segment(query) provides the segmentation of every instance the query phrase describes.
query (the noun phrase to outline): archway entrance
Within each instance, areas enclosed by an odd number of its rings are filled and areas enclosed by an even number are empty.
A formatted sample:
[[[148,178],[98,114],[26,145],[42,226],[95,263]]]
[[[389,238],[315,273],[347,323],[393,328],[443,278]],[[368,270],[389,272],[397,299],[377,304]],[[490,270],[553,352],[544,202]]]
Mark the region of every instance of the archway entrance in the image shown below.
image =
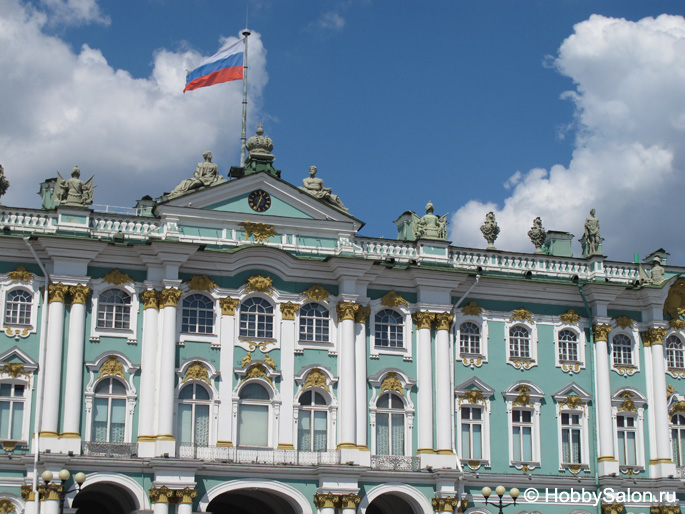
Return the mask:
[[[254,489],[242,489],[234,491],[227,492],[220,495],[213,499],[209,504],[206,511],[213,514],[299,514],[289,502],[282,497],[264,490]]]
[[[418,514],[418,511],[415,511],[412,505],[406,499],[401,496],[396,494],[387,493],[379,496],[372,501],[368,506],[366,510],[366,514]]]
[[[76,514],[129,514],[136,511],[136,506],[134,501],[128,491],[121,487],[110,483],[99,482],[85,487],[74,497],[72,507],[76,509]]]

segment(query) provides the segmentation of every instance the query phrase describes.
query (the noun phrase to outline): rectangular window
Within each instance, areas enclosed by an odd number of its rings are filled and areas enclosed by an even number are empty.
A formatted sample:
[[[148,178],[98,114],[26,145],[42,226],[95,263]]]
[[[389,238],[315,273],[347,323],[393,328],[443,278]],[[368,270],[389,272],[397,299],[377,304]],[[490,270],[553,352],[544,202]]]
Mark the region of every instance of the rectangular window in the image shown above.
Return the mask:
[[[582,431],[581,418],[580,414],[568,413],[561,413],[562,456],[563,464],[578,464],[582,463],[581,439],[582,435]]]
[[[482,409],[477,407],[462,407],[461,412],[462,458],[467,459],[472,459],[477,460],[482,459],[482,436],[483,430]]]
[[[260,446],[264,447],[268,445],[269,410],[269,406],[249,405],[242,404],[239,409],[238,432],[238,443],[242,446]]]
[[[619,455],[619,465],[637,465],[637,449],[636,442],[637,436],[636,421],[635,417],[622,415],[617,415],[617,435]]]
[[[532,451],[532,437],[533,431],[532,412],[528,410],[516,409],[512,411],[512,428],[513,460],[519,462],[533,462]]]

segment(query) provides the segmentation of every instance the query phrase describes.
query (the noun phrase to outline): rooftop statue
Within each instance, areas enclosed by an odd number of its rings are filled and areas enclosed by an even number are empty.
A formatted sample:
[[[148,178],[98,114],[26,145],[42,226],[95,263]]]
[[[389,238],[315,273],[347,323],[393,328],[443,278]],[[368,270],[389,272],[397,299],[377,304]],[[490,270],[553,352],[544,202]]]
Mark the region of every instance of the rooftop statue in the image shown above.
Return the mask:
[[[186,194],[192,191],[200,188],[213,186],[227,181],[227,179],[220,175],[218,169],[218,165],[212,162],[212,153],[209,151],[203,153],[204,162],[200,162],[197,166],[192,178],[187,179],[181,182],[172,192],[167,195],[169,199],[175,198]]]
[[[425,239],[436,239],[445,240],[446,238],[447,214],[440,217],[434,214],[434,205],[429,201],[425,208],[427,213],[422,217],[419,217],[412,212],[414,218],[412,226],[416,239],[424,238]]]
[[[54,192],[54,198],[56,203],[65,206],[74,206],[85,207],[93,203],[93,192],[94,188],[93,181],[94,175],[87,182],[83,182],[80,178],[80,170],[78,166],[75,166],[72,171],[70,179],[65,180],[58,171]]]
[[[661,264],[661,258],[655,255],[652,261],[652,266],[649,274],[645,271],[642,265],[639,266],[639,276],[642,283],[650,284],[659,285],[664,282],[665,278],[664,279],[665,268]]]
[[[595,215],[595,209],[593,208],[590,212],[590,216],[586,218],[584,229],[584,235],[581,241],[584,250],[583,255],[584,257],[588,257],[592,255],[600,255],[601,253],[600,246],[601,242],[599,222]]]
[[[309,171],[310,175],[308,178],[304,178],[303,181],[304,187],[300,187],[301,190],[316,198],[324,200],[339,209],[346,211],[348,210],[337,195],[332,194],[332,188],[324,188],[324,181],[321,179],[316,177],[317,170],[317,166],[311,166]]]
[[[546,232],[542,226],[542,222],[540,217],[536,217],[533,223],[532,228],[528,231],[528,235],[531,241],[535,245],[535,254],[540,254],[544,253],[542,249],[546,239]]]
[[[4,173],[4,169],[2,165],[0,165],[0,196],[3,196],[6,192],[9,187],[10,183],[9,182],[5,177]]]
[[[481,231],[488,244],[487,249],[491,250],[496,249],[494,243],[500,231],[500,229],[496,222],[494,213],[491,210],[486,216],[484,224],[480,228]]]

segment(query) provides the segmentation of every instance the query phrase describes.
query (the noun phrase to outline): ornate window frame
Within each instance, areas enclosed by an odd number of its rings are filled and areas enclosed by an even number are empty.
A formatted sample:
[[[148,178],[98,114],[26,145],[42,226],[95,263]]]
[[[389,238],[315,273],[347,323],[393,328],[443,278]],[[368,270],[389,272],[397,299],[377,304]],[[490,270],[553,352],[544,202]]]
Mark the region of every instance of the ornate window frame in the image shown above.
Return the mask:
[[[331,350],[337,347],[338,335],[338,327],[336,310],[337,302],[329,301],[307,300],[298,305],[298,309],[295,318],[296,333],[295,337],[296,341],[296,348],[301,349],[320,349]],[[317,304],[328,310],[329,318],[328,317],[329,329],[329,341],[307,341],[300,338],[300,327],[302,312],[302,308],[311,304]]]
[[[673,394],[669,399],[668,403],[669,411],[669,433],[670,447],[672,450],[672,458],[677,467],[681,468],[685,466],[685,402],[683,401],[683,397],[677,394]],[[676,415],[684,419],[683,424],[674,425],[672,420]],[[675,430],[679,436],[677,445],[674,445],[673,436]],[[680,450],[679,455],[675,455],[673,451],[678,447]]]
[[[178,413],[179,397],[181,389],[190,384],[199,384],[205,387],[209,393],[210,418],[209,425],[208,446],[215,446],[218,438],[218,422],[220,399],[219,392],[216,382],[220,374],[208,359],[202,358],[186,359],[176,371],[177,379],[177,383],[174,392],[174,431],[176,432],[178,425]],[[180,440],[176,438],[177,442]]]
[[[681,368],[673,367],[669,366],[668,351],[668,341],[671,337],[675,337],[679,339],[682,345],[682,351],[685,358],[685,337],[682,331],[670,329],[667,333],[664,342],[664,352],[665,364],[666,372],[673,377],[677,379],[685,378],[685,367]]]
[[[115,351],[108,351],[97,357],[94,361],[84,363],[89,371],[89,381],[85,389],[85,428],[84,441],[92,441],[92,427],[93,405],[96,385],[103,379],[107,379],[118,376],[126,389],[126,410],[124,443],[132,443],[133,420],[136,404],[137,394],[133,379],[135,374],[140,368],[132,363],[128,357],[121,352]],[[118,363],[113,363],[115,356]]]
[[[385,368],[374,375],[369,377],[368,381],[372,388],[372,395],[369,401],[369,423],[371,431],[370,440],[370,448],[372,456],[377,454],[376,444],[377,433],[376,428],[376,416],[378,411],[377,402],[380,397],[387,392],[393,392],[397,394],[403,402],[404,408],[404,456],[413,456],[413,431],[415,412],[415,407],[411,399],[410,390],[415,385],[416,381],[412,379],[402,371],[396,368]]]
[[[19,281],[12,280],[8,275],[0,280],[0,311],[2,314],[2,329],[8,337],[13,337],[17,341],[21,338],[25,338],[32,334],[37,333],[38,321],[38,308],[42,298],[41,297],[38,280],[33,279],[29,282]],[[22,290],[27,292],[31,295],[30,310],[30,325],[6,323],[5,321],[7,305],[7,298],[10,293],[17,290]]]
[[[579,373],[581,369],[585,369],[586,365],[586,332],[587,324],[580,321],[580,316],[571,311],[559,316],[559,321],[554,324],[554,341],[555,365],[563,371],[570,374]],[[574,361],[570,360],[561,360],[560,355],[559,335],[565,330],[571,330],[576,336],[578,355],[578,360]]]
[[[525,469],[534,469],[541,466],[541,437],[540,433],[541,405],[544,395],[543,391],[535,384],[529,381],[517,381],[508,388],[502,393],[505,401],[507,411],[509,459],[510,466],[512,466],[519,470]],[[531,422],[532,426],[531,435],[531,461],[520,461],[514,460],[513,420],[512,415],[514,409],[519,409],[531,412]]]
[[[375,358],[381,355],[399,355],[408,360],[412,358],[412,322],[410,306],[402,304],[390,306],[382,304],[382,300],[374,300],[370,302],[370,314],[368,319],[369,331],[369,345],[371,357]],[[402,326],[403,332],[403,347],[395,347],[377,346],[375,340],[376,315],[380,312],[387,309],[397,312],[402,318],[403,322]]]
[[[219,297],[215,291],[208,291],[188,290],[184,291],[178,303],[177,310],[176,329],[178,336],[178,343],[183,346],[188,341],[209,343],[217,346],[220,339],[220,314]],[[207,297],[212,301],[213,309],[213,329],[212,333],[198,333],[182,332],[183,316],[183,304],[184,300],[193,295],[201,295]]]
[[[640,336],[637,328],[631,328],[629,327],[623,328],[616,326],[610,333],[608,339],[610,349],[609,354],[611,370],[622,376],[631,376],[640,371]],[[632,343],[632,364],[628,365],[624,364],[616,365],[614,357],[614,337],[620,335],[626,336]]]
[[[299,443],[299,432],[298,434],[300,406],[299,399],[304,392],[311,390],[323,395],[326,400],[326,405],[328,414],[327,419],[327,450],[336,450],[337,418],[338,403],[337,398],[333,392],[333,384],[337,383],[337,379],[330,370],[322,366],[315,364],[304,366],[294,378],[297,385],[297,390],[293,399],[293,429],[294,439],[296,450]]]
[[[92,304],[90,326],[90,341],[99,342],[101,337],[126,338],[128,344],[137,344],[138,324],[138,320],[140,309],[140,302],[139,295],[140,289],[135,282],[129,282],[118,284],[113,284],[108,282],[103,279],[92,280],[91,286],[92,296],[91,300]],[[100,296],[105,290],[116,289],[121,290],[131,296],[130,313],[130,323],[128,329],[98,328],[97,323]]]
[[[239,303],[236,309],[235,336],[235,340],[237,345],[247,349],[252,345],[270,346],[273,345],[269,350],[280,348],[280,343],[282,314],[279,307],[280,301],[275,293],[273,297],[263,292],[251,292],[239,296]],[[259,298],[269,303],[273,310],[273,330],[272,337],[264,337],[242,336],[240,327],[241,323],[242,308],[245,301],[251,298]]]
[[[629,416],[635,419],[636,445],[636,465],[619,465],[621,473],[632,475],[645,470],[645,458],[644,423],[644,409],[647,404],[647,399],[645,395],[633,387],[622,387],[613,394],[611,399],[614,436],[614,454],[618,460],[619,452],[617,417],[620,415]]]
[[[33,391],[35,380],[33,380],[38,368],[38,363],[20,348],[16,346],[0,354],[0,383],[7,383],[24,385],[24,395],[23,399],[24,407],[21,439],[17,440],[0,439],[0,442],[3,447],[12,448],[19,442],[28,446],[31,435],[30,429],[31,429],[30,423],[33,410]]]
[[[538,343],[538,339],[537,324],[534,317],[528,311],[528,317],[524,319],[520,318],[514,319],[514,315],[505,322],[504,333],[507,364],[512,365],[515,369],[526,370],[538,365],[538,353],[537,349]],[[529,358],[515,357],[511,357],[510,346],[510,331],[517,326],[521,326],[528,330],[529,334],[530,354]]]
[[[488,345],[489,333],[487,320],[483,313],[483,310],[476,305],[472,308],[471,304],[457,311],[453,326],[453,330],[455,345],[455,357],[457,361],[461,361],[463,365],[472,368],[481,367],[483,363],[488,362]],[[461,328],[464,323],[472,323],[478,327],[480,332],[480,350],[479,354],[461,353]],[[463,311],[472,312],[474,314],[467,314]],[[479,315],[474,313],[480,311]]]
[[[572,382],[551,396],[556,404],[557,427],[558,439],[559,470],[568,470],[575,475],[582,470],[589,470],[590,457],[589,448],[589,402],[593,399],[590,394],[574,382]],[[563,438],[562,433],[563,429],[562,414],[576,415],[580,415],[581,447],[581,463],[572,463],[564,462],[563,457]]]
[[[267,446],[261,447],[242,447],[246,448],[267,449],[276,449],[278,438],[281,398],[279,390],[274,386],[275,380],[281,374],[264,361],[252,361],[244,367],[234,371],[239,378],[232,394],[232,432],[235,436],[237,448],[241,448],[239,437],[239,423],[238,414],[240,405],[246,402],[239,397],[241,389],[249,384],[256,383],[264,387],[270,399],[259,405],[267,405],[269,426],[267,430]]]
[[[489,468],[491,464],[490,426],[491,404],[491,399],[496,391],[477,377],[473,377],[454,387],[455,399],[457,450],[463,464],[468,465],[472,471],[476,471],[482,466]],[[481,446],[481,459],[463,459],[464,452],[461,435],[462,429],[462,424],[461,411],[462,407],[481,408],[482,412],[481,418],[482,422]]]

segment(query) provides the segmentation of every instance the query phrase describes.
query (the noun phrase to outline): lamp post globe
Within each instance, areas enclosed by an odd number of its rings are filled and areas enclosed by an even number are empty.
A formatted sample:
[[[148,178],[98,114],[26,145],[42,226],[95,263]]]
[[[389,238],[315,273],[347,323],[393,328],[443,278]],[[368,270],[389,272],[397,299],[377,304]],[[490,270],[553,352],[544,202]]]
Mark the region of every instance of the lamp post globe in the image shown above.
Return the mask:
[[[41,477],[45,483],[49,483],[53,478],[53,473],[49,470],[45,470],[41,475]]]
[[[59,471],[58,475],[59,479],[63,482],[65,482],[69,479],[71,475],[69,471],[67,469],[63,469]]]

